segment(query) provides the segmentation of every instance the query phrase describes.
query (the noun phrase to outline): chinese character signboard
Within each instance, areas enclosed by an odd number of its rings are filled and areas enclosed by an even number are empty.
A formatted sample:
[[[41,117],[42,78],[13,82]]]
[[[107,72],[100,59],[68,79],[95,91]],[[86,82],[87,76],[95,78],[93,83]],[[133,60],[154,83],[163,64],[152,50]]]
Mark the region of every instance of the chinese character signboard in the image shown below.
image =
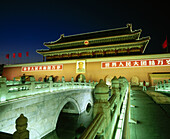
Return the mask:
[[[85,60],[79,60],[81,61],[77,61],[76,66],[76,73],[85,73]]]
[[[22,67],[22,70],[21,68],[22,72],[25,72],[38,71],[59,71],[63,69],[63,65],[61,64],[59,65],[52,65],[38,66],[30,66]]]
[[[156,59],[140,60],[124,61],[119,61],[105,62],[101,62],[101,67],[102,69],[113,68],[121,68],[125,67],[123,68],[132,67],[145,67],[160,66],[167,66],[169,65],[170,67],[170,58],[168,59]]]

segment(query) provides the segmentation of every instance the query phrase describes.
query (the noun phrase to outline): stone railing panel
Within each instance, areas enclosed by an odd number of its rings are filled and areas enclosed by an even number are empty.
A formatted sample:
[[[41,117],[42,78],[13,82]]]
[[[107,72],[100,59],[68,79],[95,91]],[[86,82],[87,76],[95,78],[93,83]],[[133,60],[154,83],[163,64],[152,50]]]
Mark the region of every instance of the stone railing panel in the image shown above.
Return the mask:
[[[155,87],[155,91],[166,91],[164,92],[170,91],[170,84],[169,79],[167,83],[164,79],[164,82],[161,81],[157,83],[157,85]]]
[[[86,81],[82,82],[74,82],[73,78],[72,77],[71,82],[66,82],[63,76],[61,82],[53,82],[51,77],[49,81],[50,82],[40,82],[38,81],[32,80],[29,82],[24,83],[26,84],[21,84],[21,82],[15,81],[9,81],[6,85],[6,80],[4,79],[2,79],[2,81],[0,84],[0,101],[5,101],[11,99],[20,98],[18,97],[23,97],[31,95],[33,95],[46,92],[50,92],[62,90],[85,88],[94,88],[97,83],[93,82],[91,82],[87,83]]]

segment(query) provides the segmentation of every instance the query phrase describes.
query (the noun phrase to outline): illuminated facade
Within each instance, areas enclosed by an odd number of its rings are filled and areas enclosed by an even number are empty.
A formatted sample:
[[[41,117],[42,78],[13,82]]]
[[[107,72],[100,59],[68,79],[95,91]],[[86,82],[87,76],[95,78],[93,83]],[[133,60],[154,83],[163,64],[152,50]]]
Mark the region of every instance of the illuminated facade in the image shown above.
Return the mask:
[[[112,78],[116,75],[117,77],[122,76],[126,77],[128,81],[131,81],[133,77],[134,77],[138,78],[139,82],[141,82],[145,80],[146,82],[150,82],[151,85],[156,83],[161,80],[163,81],[164,79],[168,80],[170,78],[170,74],[168,73],[170,70],[170,54],[154,54],[150,55],[145,55],[123,56],[108,57],[98,58],[89,58],[82,60],[78,59],[78,60],[69,60],[51,61],[34,63],[30,63],[14,65],[8,65],[4,66],[3,75],[3,76],[7,77],[8,80],[13,80],[14,76],[15,77],[21,76],[24,72],[27,75],[33,75],[37,81],[39,78],[43,79],[46,75],[49,76],[53,75],[53,76],[58,78],[56,79],[61,81],[62,77],[63,76],[64,76],[66,81],[70,81],[71,77],[73,77],[75,81],[76,79],[79,75],[83,75],[85,78],[87,82],[89,80],[94,81],[98,81],[102,78],[105,79],[109,77]],[[79,62],[85,61],[85,63],[84,72],[81,73],[77,71],[79,61],[81,61]],[[165,76],[161,73],[167,73],[166,76]],[[154,74],[157,73],[156,75]],[[160,73],[162,74],[157,74]]]
[[[53,42],[48,42],[43,44],[50,49],[42,50],[37,50],[37,54],[38,53],[46,57],[46,61],[50,61],[68,59],[75,59],[88,58],[117,56],[122,55],[131,55],[140,54],[144,53],[146,47],[150,39],[150,37],[140,38],[141,31],[140,29],[138,30],[132,31],[132,25],[127,23],[127,27],[126,27],[115,29],[101,31],[82,34],[67,36],[61,35],[59,39]]]
[[[140,38],[141,30],[132,31],[132,26],[128,23],[127,27],[116,29],[95,32],[76,35],[68,36],[62,36],[56,41],[43,44],[50,49],[44,50],[37,50],[38,53],[46,57],[46,62],[30,63],[14,65],[8,65],[4,66],[3,75],[9,80],[13,80],[14,76],[15,77],[21,76],[23,73],[34,76],[36,80],[43,79],[46,75],[56,77],[56,81],[61,80],[63,75],[66,81],[71,81],[69,80],[73,77],[75,81],[79,78],[93,81],[98,81],[102,78],[106,81],[112,79],[115,75],[118,77],[123,76],[129,81],[134,84],[138,85],[145,80],[150,85],[155,85],[159,81],[168,80],[170,77],[170,54],[153,54],[143,55],[149,41],[150,37]]]

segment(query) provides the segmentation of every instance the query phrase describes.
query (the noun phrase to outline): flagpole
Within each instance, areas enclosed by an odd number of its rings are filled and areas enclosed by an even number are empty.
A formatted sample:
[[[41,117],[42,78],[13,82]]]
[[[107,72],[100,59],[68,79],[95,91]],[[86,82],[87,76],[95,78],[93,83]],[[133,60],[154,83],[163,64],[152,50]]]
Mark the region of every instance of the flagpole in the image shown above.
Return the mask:
[[[167,54],[168,52],[168,44],[167,46]]]
[[[26,63],[29,63],[29,52],[27,50],[26,55]]]
[[[168,53],[169,49],[168,51],[168,44],[167,37],[166,35],[166,39],[162,45],[163,48],[165,53]],[[166,49],[166,50],[165,51],[165,49]]]
[[[6,54],[6,59],[8,59],[7,62],[8,66],[9,64],[9,54]]]
[[[167,42],[167,54],[168,52],[168,40]],[[167,35],[166,38],[167,40]]]

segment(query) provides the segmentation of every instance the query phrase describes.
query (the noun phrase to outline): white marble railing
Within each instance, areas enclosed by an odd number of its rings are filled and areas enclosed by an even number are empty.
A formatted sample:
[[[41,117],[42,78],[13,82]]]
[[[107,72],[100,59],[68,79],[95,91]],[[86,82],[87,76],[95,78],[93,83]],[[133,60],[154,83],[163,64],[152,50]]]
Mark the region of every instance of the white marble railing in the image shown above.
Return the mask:
[[[50,92],[51,92],[75,89],[86,88],[94,88],[96,84],[95,82],[86,82],[86,79],[84,82],[78,81],[80,82],[74,82],[73,77],[70,82],[66,82],[63,77],[61,82],[53,82],[51,77],[48,82],[38,82],[33,79],[33,81],[27,82],[25,84],[21,84],[21,82],[19,81],[12,81],[5,83],[7,82],[0,82],[0,102],[9,100],[18,98],[23,97],[29,96],[41,93]]]
[[[86,127],[86,129],[83,133],[79,139],[94,139],[96,135],[96,134],[99,130],[100,129],[104,126],[105,122],[104,115],[105,114],[101,113],[100,114],[96,116],[88,127],[87,129]]]
[[[123,130],[125,121],[127,114],[126,116],[126,111],[128,111],[128,105],[127,103],[129,99],[129,84],[126,79],[121,77],[119,81],[114,82],[114,81],[112,82],[111,97],[108,97],[109,109],[103,113],[102,112],[97,115],[96,116],[89,126],[86,129],[81,136],[80,139],[84,139],[95,138],[96,136],[100,138],[109,138],[107,139],[116,138],[114,137],[121,138],[123,135]],[[109,116],[104,114],[106,113],[110,113]],[[108,123],[107,119],[111,119],[110,120]],[[102,101],[101,103],[103,103]],[[114,136],[115,134],[115,137]]]
[[[156,86],[155,87],[155,91],[163,91],[167,92],[170,91],[170,80],[168,80],[168,84],[165,80],[162,84],[162,81],[158,82]]]

